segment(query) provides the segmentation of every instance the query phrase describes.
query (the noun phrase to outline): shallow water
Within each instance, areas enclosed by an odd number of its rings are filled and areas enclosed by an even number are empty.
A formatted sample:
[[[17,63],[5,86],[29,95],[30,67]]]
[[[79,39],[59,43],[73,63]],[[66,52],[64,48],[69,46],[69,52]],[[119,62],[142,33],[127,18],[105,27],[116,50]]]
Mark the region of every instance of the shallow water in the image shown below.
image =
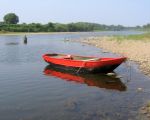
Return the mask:
[[[120,56],[115,54],[109,53],[102,53],[102,50],[88,45],[82,45],[81,43],[69,42],[64,41],[67,39],[77,39],[81,37],[96,36],[106,35],[129,34],[133,34],[137,32],[98,32],[94,33],[87,33],[65,34],[37,35],[28,35],[28,43],[23,45],[23,36],[16,35],[12,36],[0,36],[0,107],[0,120],[42,120],[40,119],[49,120],[93,120],[97,120],[101,119],[110,120],[125,120],[129,119],[140,120],[138,113],[139,108],[150,98],[150,79],[139,71],[138,67],[135,63],[131,63],[130,69],[126,64],[123,64],[115,70],[116,75],[121,77],[117,78],[114,76],[108,76],[100,74],[92,75],[91,74],[85,75],[79,75],[73,74],[69,72],[65,72],[61,70],[49,68],[47,63],[42,60],[42,55],[46,53],[51,53],[51,52],[83,55],[98,56]],[[141,88],[144,90],[139,92],[137,88]]]

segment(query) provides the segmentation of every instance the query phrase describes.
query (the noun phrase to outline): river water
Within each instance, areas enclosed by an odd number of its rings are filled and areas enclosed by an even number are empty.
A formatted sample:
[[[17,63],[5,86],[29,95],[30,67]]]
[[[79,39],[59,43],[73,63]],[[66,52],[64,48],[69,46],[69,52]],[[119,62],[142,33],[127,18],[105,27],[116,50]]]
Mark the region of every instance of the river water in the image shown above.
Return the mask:
[[[139,71],[138,67],[135,63],[131,63],[131,68],[125,63],[121,65],[115,70],[116,76],[110,76],[99,74],[95,74],[79,75],[68,72],[61,70],[49,67],[48,64],[43,61],[42,55],[46,53],[56,53],[75,54],[88,56],[97,56],[101,57],[106,56],[121,56],[116,54],[108,53],[103,53],[102,50],[88,45],[84,45],[80,43],[65,41],[68,40],[72,40],[81,38],[86,37],[95,36],[114,35],[118,35],[139,34],[136,32],[129,31],[131,32],[112,32],[78,33],[69,33],[37,35],[27,35],[28,39],[28,43],[24,44],[22,40],[24,36],[20,35],[12,35],[8,36],[2,35],[0,37],[0,107],[0,120],[125,120],[129,119],[134,120],[140,120],[139,112],[139,108],[150,98],[150,79]],[[142,90],[138,91],[138,88],[142,88]]]

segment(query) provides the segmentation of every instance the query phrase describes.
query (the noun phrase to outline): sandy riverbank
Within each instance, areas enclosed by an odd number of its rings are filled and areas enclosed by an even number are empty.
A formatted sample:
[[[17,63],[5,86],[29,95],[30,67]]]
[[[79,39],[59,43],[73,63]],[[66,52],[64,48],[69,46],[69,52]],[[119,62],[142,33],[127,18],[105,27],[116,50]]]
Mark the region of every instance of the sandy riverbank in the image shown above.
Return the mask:
[[[92,37],[88,38],[85,38],[82,42],[87,44],[94,45],[94,46],[99,47],[109,52],[118,53],[129,58],[131,60],[138,62],[139,65],[141,69],[144,73],[145,74],[150,76],[150,40],[135,40],[129,39],[119,40],[115,37]]]

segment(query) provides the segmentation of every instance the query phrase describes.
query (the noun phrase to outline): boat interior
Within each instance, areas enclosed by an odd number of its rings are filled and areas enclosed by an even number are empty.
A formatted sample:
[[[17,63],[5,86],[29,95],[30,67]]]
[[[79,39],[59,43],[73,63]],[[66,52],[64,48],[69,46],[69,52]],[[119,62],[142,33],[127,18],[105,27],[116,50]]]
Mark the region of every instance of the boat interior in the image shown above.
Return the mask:
[[[77,60],[90,61],[88,60],[93,61],[101,60],[99,59],[101,58],[91,57],[77,56],[71,55],[67,54],[69,55],[59,54],[47,54],[50,56],[54,58],[61,58],[66,59]]]

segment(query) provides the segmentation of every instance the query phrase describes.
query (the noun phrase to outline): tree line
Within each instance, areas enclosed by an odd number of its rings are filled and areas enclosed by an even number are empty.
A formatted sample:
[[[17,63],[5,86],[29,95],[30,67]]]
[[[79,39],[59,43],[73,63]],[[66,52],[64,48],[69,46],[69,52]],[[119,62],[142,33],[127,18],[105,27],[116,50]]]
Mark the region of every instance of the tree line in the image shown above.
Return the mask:
[[[143,26],[143,29],[146,30],[150,30],[150,24],[147,24]]]
[[[11,24],[1,23],[0,26],[0,31],[18,32],[76,32],[80,31],[78,32],[95,31],[109,31],[107,30],[118,31],[123,30],[126,28],[122,26],[117,25],[119,26],[111,26],[103,25],[92,23],[83,22],[71,23],[67,24],[55,23],[50,22],[46,24],[35,23],[27,24],[26,23],[20,24]]]
[[[19,17],[14,13],[7,13],[3,18],[4,21],[0,22],[0,31],[5,32],[79,32],[96,31],[118,31],[130,29],[135,29],[136,27],[128,28],[130,27],[125,27],[121,25],[108,25],[93,23],[84,22],[70,23],[66,24],[58,23],[54,23],[50,22],[46,24],[36,23],[32,23],[28,24],[26,23],[18,24],[19,22]],[[139,27],[139,26],[137,27],[138,29]]]
[[[19,17],[14,13],[9,13],[5,15],[3,19],[5,21],[0,22],[0,31],[7,32],[77,32],[95,31],[101,31],[116,30],[116,31],[120,30],[124,30],[125,28],[125,27],[120,25],[116,26],[112,25],[111,26],[100,24],[84,22],[70,23],[69,24],[55,23],[50,22],[46,24],[37,23],[33,23],[27,24],[26,23],[18,24],[19,22]]]

